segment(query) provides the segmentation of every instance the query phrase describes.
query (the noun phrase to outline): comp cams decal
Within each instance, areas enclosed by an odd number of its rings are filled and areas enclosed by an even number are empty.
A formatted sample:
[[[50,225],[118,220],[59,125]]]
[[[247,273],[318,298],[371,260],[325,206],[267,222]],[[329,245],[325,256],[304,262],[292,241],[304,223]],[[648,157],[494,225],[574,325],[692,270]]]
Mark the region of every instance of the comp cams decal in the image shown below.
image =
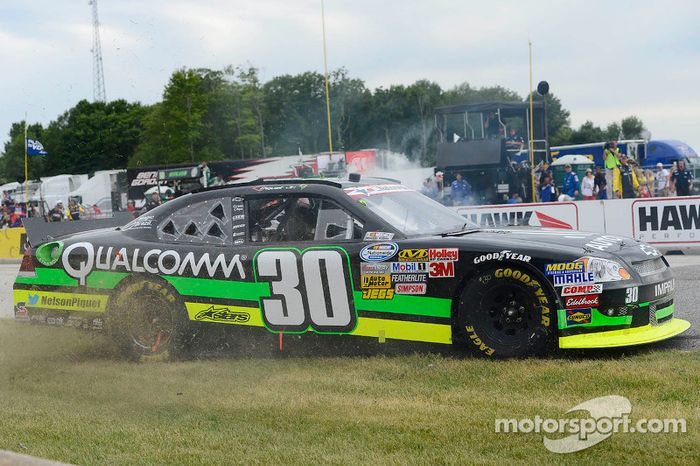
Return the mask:
[[[603,291],[603,284],[578,284],[576,285],[566,285],[562,287],[561,295],[564,296],[588,295],[597,294],[601,294]]]
[[[366,262],[382,262],[391,259],[397,253],[399,248],[396,243],[389,242],[385,243],[378,243],[369,245],[363,248],[360,252],[360,258]]]
[[[131,251],[124,247],[120,248],[98,246],[96,252],[93,244],[86,242],[78,242],[65,248],[62,255],[62,265],[68,275],[79,280],[80,285],[85,285],[87,276],[94,270],[103,270],[137,272],[146,272],[154,274],[175,275],[182,275],[189,271],[194,277],[205,271],[210,278],[221,272],[226,278],[230,278],[235,270],[237,278],[246,279],[246,274],[242,264],[240,255],[236,254],[229,259],[222,252],[212,259],[207,252],[198,257],[192,252],[187,253],[183,258],[179,252],[174,250],[149,249],[143,252],[138,248]]]

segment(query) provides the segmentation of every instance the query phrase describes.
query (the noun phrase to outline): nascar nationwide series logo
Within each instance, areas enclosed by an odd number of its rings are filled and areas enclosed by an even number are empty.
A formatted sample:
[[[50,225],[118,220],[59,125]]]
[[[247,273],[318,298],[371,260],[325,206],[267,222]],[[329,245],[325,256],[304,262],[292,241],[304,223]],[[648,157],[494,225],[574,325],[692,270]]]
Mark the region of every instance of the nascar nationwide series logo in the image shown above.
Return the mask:
[[[392,258],[397,253],[399,248],[397,244],[392,242],[385,243],[377,243],[369,245],[363,248],[360,253],[360,257],[363,261],[370,262],[382,262]]]
[[[66,247],[62,255],[62,265],[68,275],[79,280],[80,285],[85,285],[87,276],[95,269],[100,270],[135,272],[146,272],[154,274],[173,275],[182,275],[189,271],[194,276],[198,276],[202,272],[206,272],[209,277],[213,277],[219,272],[229,279],[234,271],[240,279],[245,279],[246,275],[241,260],[240,255],[236,254],[229,259],[221,252],[212,259],[208,252],[196,257],[193,252],[186,253],[184,259],[178,251],[172,250],[150,249],[142,252],[139,247],[131,251],[123,247],[114,252],[117,248],[99,246],[96,251],[93,245],[87,242],[78,242]]]

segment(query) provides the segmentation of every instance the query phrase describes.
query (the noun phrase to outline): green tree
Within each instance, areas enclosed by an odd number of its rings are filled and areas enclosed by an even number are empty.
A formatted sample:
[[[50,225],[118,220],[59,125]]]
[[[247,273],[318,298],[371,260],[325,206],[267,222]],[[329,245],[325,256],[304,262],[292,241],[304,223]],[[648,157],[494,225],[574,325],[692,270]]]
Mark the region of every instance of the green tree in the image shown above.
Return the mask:
[[[623,134],[625,139],[638,139],[642,138],[642,134],[646,129],[641,119],[635,116],[628,116],[621,121],[620,125],[622,134]]]

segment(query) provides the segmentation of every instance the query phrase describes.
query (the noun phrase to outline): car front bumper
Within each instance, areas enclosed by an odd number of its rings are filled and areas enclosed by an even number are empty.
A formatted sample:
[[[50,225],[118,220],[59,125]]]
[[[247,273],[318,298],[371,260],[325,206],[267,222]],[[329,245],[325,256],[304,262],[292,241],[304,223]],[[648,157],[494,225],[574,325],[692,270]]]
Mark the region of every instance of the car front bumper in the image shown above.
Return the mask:
[[[609,348],[638,345],[661,341],[675,336],[680,334],[687,330],[692,325],[687,321],[676,318],[672,318],[660,324],[656,325],[649,324],[637,327],[591,333],[586,333],[561,337],[559,339],[559,347],[566,349],[577,349]]]

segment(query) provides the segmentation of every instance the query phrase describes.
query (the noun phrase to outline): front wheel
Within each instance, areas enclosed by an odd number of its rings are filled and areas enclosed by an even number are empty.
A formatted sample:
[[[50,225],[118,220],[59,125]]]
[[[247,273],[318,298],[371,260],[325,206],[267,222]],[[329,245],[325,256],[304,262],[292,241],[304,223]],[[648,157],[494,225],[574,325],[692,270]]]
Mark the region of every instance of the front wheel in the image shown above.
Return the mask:
[[[555,334],[552,315],[555,303],[551,296],[530,271],[521,267],[504,264],[503,266],[490,268],[480,272],[465,287],[460,298],[457,317],[457,341],[476,354],[494,358],[522,357],[541,354],[552,347]]]
[[[143,356],[153,356],[168,353],[172,358],[180,359],[188,357],[191,351],[194,334],[182,302],[179,297],[169,286],[156,281],[144,279],[130,283],[120,289],[113,299],[107,321],[108,333],[117,344],[122,354],[132,359],[139,359]]]

